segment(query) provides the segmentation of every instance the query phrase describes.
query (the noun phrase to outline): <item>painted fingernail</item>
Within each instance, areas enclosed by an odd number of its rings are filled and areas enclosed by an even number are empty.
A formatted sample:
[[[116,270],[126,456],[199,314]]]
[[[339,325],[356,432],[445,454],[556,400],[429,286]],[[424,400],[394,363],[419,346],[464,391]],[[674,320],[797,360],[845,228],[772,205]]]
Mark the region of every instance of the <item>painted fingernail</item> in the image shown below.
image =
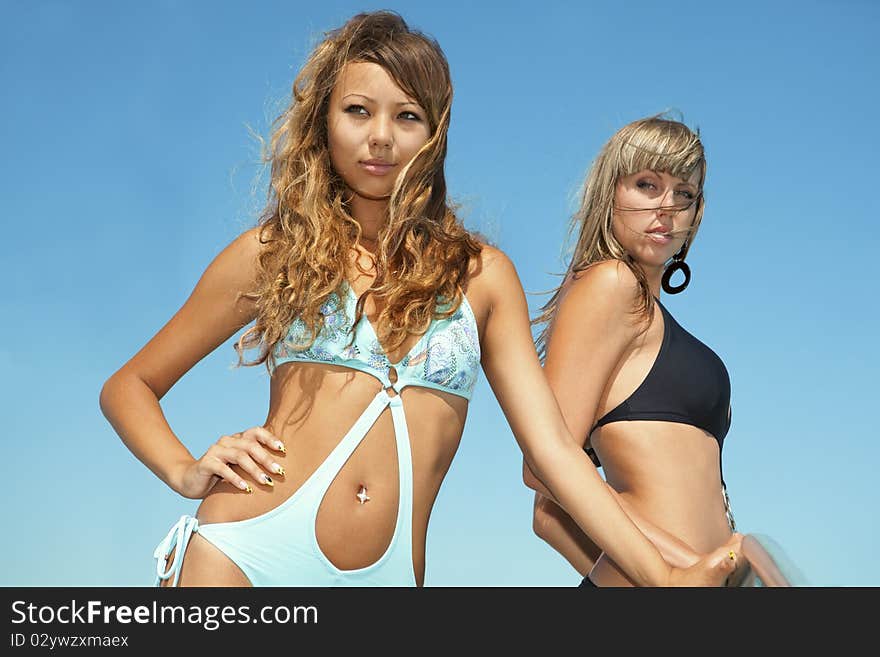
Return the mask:
[[[272,466],[274,472],[279,475],[284,476],[285,473],[283,468],[280,464],[276,463],[273,463]]]
[[[281,441],[277,441],[275,445],[276,445],[276,449],[277,449],[283,453],[287,453],[284,445]]]
[[[264,483],[270,486],[274,486],[273,480],[265,473],[262,475]]]
[[[241,489],[247,493],[253,493],[253,490],[247,482],[242,481],[239,485]]]

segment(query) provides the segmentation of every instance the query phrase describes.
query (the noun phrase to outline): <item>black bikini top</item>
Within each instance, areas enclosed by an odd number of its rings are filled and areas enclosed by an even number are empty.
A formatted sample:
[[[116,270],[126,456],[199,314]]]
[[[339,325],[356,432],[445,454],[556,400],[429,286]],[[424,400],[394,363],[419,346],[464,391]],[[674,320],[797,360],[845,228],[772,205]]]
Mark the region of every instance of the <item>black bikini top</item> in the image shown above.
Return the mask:
[[[681,327],[660,302],[656,299],[664,320],[664,333],[661,346],[653,366],[640,386],[624,401],[600,419],[593,428],[624,420],[655,420],[681,423],[695,426],[708,432],[717,440],[720,451],[730,426],[730,383],[728,373],[721,359],[709,348]]]

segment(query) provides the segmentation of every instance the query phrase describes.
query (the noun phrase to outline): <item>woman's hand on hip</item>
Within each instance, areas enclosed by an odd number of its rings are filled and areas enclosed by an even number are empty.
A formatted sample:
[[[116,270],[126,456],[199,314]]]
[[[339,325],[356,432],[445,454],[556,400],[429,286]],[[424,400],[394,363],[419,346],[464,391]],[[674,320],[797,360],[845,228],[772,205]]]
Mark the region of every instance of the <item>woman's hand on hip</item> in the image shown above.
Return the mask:
[[[251,485],[230,466],[237,465],[257,483],[268,486],[274,486],[274,476],[284,476],[284,469],[275,459],[273,452],[284,454],[286,450],[282,442],[264,427],[254,427],[241,432],[220,437],[217,442],[210,446],[202,457],[185,465],[177,478],[179,485],[175,487],[180,494],[188,498],[197,499],[205,497],[220,480],[225,481],[245,493],[253,492]]]

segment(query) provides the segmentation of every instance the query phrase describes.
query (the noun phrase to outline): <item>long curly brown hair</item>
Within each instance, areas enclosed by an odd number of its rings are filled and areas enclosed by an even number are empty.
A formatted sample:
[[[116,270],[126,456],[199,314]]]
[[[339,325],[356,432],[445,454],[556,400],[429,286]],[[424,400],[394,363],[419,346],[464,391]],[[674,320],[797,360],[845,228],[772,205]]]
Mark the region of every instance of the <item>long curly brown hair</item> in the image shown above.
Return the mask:
[[[616,184],[619,179],[645,169],[667,172],[674,176],[686,179],[699,170],[698,192],[695,215],[686,240],[678,255],[684,258],[693,242],[704,212],[703,188],[707,163],[699,132],[693,131],[681,122],[657,115],[632,122],[619,129],[603,147],[594,161],[584,182],[580,207],[571,220],[569,234],[578,236],[563,283],[572,275],[585,270],[592,265],[605,260],[618,260],[625,264],[637,278],[639,289],[634,312],[646,320],[643,325],[647,328],[653,316],[654,304],[645,273],[614,237],[612,228],[613,208]],[[557,309],[562,289],[562,284],[551,292],[552,296],[531,324],[545,324],[536,341],[538,352],[543,360],[550,328]]]
[[[448,317],[458,308],[466,285],[471,259],[480,253],[480,242],[464,228],[448,201],[444,169],[453,90],[447,60],[436,41],[413,29],[395,12],[381,11],[356,15],[337,30],[330,31],[314,49],[293,83],[291,103],[274,122],[265,160],[272,165],[267,205],[259,221],[261,250],[258,260],[258,284],[253,296],[257,306],[256,322],[238,341],[239,362],[250,366],[265,362],[270,371],[274,368],[274,346],[284,338],[293,319],[301,318],[307,328],[307,341],[294,347],[306,349],[314,342],[324,323],[321,308],[333,293],[343,295],[350,253],[360,237],[361,228],[349,211],[349,191],[330,163],[327,121],[329,98],[342,68],[349,62],[366,62],[381,65],[404,92],[415,99],[427,114],[431,137],[397,177],[388,205],[387,216],[374,259],[377,275],[372,285],[358,299],[354,324],[360,321],[368,294],[383,302],[376,324],[378,337],[389,353],[398,349],[410,334],[423,335],[434,318]],[[246,362],[242,353],[251,347],[260,349],[254,360]]]

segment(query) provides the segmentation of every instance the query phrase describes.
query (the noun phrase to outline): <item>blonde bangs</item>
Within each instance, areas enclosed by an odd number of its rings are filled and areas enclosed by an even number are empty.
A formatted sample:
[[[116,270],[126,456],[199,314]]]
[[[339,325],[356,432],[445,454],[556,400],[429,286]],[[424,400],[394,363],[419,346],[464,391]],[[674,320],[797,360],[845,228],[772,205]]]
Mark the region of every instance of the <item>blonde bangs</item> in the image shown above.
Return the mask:
[[[699,186],[701,190],[705,175],[705,165],[704,152],[698,133],[689,129],[681,123],[659,119],[629,125],[619,134],[616,178],[630,175],[645,170],[660,171],[687,180],[695,171],[700,170]]]

